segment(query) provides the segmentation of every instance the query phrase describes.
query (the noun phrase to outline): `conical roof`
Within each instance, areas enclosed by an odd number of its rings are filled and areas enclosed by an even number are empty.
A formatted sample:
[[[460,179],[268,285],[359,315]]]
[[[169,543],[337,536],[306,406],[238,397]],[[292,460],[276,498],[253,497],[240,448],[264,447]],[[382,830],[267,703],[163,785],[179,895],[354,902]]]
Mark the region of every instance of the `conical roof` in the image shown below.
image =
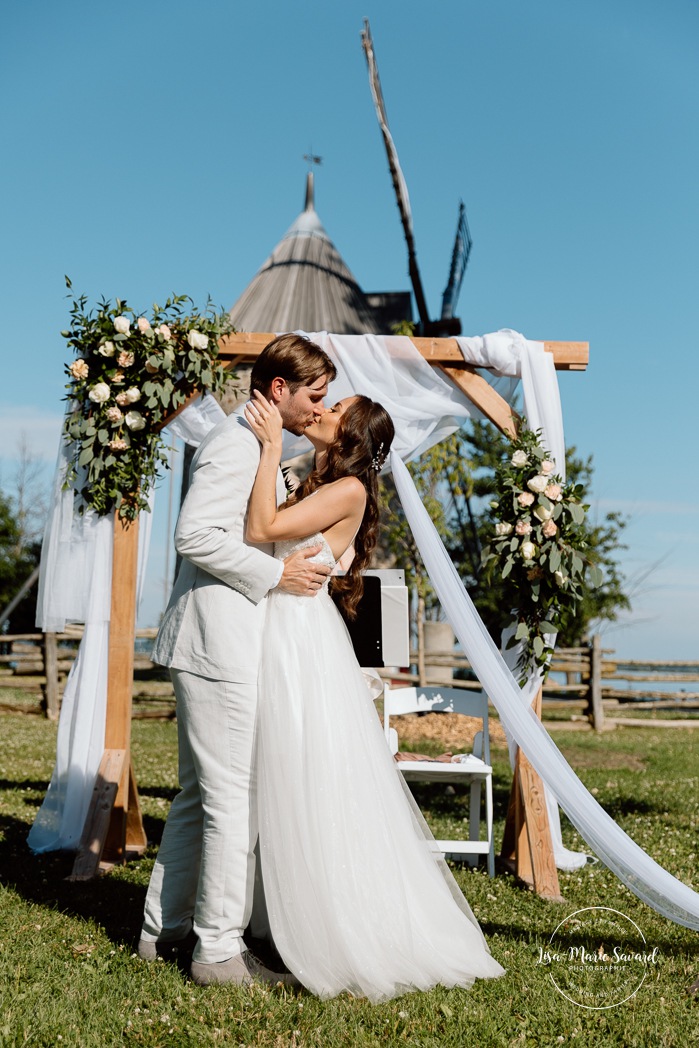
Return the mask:
[[[340,334],[355,334],[379,331],[377,317],[355,279],[326,232],[315,210],[313,172],[308,172],[305,207],[230,311],[231,320],[236,330],[279,332],[302,330],[311,332],[324,330]]]

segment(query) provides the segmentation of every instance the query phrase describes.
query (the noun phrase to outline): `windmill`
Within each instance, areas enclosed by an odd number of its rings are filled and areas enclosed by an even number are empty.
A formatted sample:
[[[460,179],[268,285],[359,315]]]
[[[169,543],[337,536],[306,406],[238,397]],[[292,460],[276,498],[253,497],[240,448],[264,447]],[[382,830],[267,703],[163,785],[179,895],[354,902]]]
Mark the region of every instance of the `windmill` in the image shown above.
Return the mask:
[[[409,196],[407,187],[399,162],[396,148],[389,129],[368,18],[365,19],[361,37],[368,68],[370,86],[378,119],[386,150],[391,176],[407,247],[409,273],[419,317],[419,334],[441,336],[458,335],[461,331],[461,323],[454,313],[472,247],[472,241],[463,201],[459,203],[457,226],[447,286],[443,294],[441,317],[434,321],[430,320],[417,260]]]

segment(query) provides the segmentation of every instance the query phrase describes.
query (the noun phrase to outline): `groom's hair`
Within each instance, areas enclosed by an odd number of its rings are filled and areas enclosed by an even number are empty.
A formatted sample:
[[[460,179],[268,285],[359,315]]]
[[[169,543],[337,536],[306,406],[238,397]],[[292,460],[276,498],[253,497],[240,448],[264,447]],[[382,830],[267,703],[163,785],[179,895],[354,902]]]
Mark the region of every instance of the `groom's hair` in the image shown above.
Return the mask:
[[[273,379],[280,377],[286,382],[292,395],[302,386],[311,384],[322,376],[327,376],[329,382],[336,377],[336,367],[327,354],[316,344],[306,337],[291,332],[277,337],[266,346],[257,359],[251,371],[250,387],[251,391],[257,390],[266,396]]]

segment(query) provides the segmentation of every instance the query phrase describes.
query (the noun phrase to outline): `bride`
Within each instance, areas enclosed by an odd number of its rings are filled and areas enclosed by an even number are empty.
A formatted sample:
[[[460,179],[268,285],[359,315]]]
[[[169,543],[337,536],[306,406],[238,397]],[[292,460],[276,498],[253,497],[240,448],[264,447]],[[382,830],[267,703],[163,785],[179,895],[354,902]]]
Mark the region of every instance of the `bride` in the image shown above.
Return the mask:
[[[273,591],[268,600],[260,675],[257,754],[260,858],[270,925],[276,947],[291,972],[312,992],[326,999],[344,991],[376,1001],[435,986],[470,986],[476,978],[500,977],[504,970],[492,957],[477,922],[444,861],[391,756],[362,673],[326,582],[313,600]],[[318,557],[331,566],[352,559],[344,576],[333,576],[330,586],[352,618],[362,593],[361,571],[367,567],[378,533],[378,474],[389,451],[395,428],[385,408],[363,396],[344,398],[304,430],[316,451],[314,468],[290,500],[278,509],[274,493],[282,446],[282,421],[277,408],[257,392],[245,411],[247,420],[261,443],[261,457],[248,511],[247,538],[254,542],[275,542],[275,556],[282,558],[299,548],[322,544]]]

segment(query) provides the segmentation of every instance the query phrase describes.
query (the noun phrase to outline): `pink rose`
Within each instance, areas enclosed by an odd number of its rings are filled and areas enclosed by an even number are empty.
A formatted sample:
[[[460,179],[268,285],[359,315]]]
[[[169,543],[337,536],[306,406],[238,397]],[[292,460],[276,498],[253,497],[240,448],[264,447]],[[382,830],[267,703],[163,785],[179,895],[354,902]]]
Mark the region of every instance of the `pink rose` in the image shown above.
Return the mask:
[[[109,449],[113,451],[121,451],[126,450],[129,446],[128,442],[122,438],[116,438],[109,441],[108,444]]]
[[[544,493],[547,498],[552,501],[561,501],[561,489],[560,485],[552,483],[545,488]]]
[[[117,369],[111,381],[115,384],[122,384],[124,381],[124,377],[125,377],[123,372]]]
[[[520,506],[525,507],[531,506],[535,499],[534,495],[528,492],[523,492],[518,496],[517,500]]]
[[[168,342],[171,338],[171,331],[168,325],[162,324],[154,330],[156,335],[161,335],[164,340]]]
[[[555,463],[550,460],[546,459],[542,461],[540,468],[540,472],[546,475],[552,472],[555,467]]]
[[[89,369],[87,364],[84,359],[78,358],[71,364],[69,369],[71,374],[74,378],[82,380],[87,378],[89,373]]]
[[[133,352],[123,350],[118,354],[117,362],[120,368],[125,368],[133,365],[135,358]]]
[[[515,527],[515,531],[516,535],[521,536],[527,535],[531,532],[532,528],[531,524],[527,521],[523,520],[519,520]]]
[[[128,396],[127,396],[126,392],[122,391],[116,395],[116,400],[118,405],[123,406],[127,405],[129,402]]]
[[[118,423],[123,419],[123,415],[119,407],[111,406],[106,411],[107,420],[114,424]],[[118,394],[117,401],[119,396],[123,394]]]
[[[557,532],[557,526],[553,520],[549,519],[550,520],[546,520],[542,527],[542,531],[543,535],[547,538],[552,538]]]
[[[151,323],[144,317],[139,317],[137,320],[137,327],[140,332],[145,334],[152,333]]]

